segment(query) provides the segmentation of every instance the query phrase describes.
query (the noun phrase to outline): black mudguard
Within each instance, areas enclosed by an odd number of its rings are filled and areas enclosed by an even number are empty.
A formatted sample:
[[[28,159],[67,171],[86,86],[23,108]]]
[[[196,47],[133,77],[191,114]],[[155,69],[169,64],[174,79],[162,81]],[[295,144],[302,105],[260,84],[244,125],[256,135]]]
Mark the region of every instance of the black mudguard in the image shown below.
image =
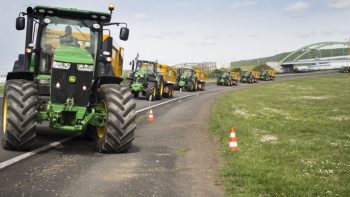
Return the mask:
[[[96,103],[97,103],[98,99],[98,89],[102,86],[100,85],[109,84],[120,84],[123,80],[123,78],[122,77],[112,76],[98,76],[94,81],[91,87],[91,91],[92,93],[90,99],[91,104]]]
[[[10,72],[7,74],[6,81],[16,79],[24,79],[30,81],[34,81],[35,75],[33,72],[25,71],[13,71],[15,72]]]

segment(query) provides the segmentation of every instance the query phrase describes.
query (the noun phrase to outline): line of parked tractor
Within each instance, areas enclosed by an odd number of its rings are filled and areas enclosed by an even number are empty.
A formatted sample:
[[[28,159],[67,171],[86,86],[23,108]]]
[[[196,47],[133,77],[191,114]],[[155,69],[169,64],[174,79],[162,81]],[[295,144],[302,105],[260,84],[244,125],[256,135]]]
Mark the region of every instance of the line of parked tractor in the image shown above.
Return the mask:
[[[140,60],[135,59],[131,62],[132,68],[131,72],[127,78],[122,82],[124,86],[129,86],[135,99],[142,95],[147,100],[153,101],[156,100],[160,100],[163,98],[173,98],[175,90],[192,92],[197,91],[204,91],[207,77],[206,72],[200,69],[178,68],[152,61]],[[273,80],[276,76],[276,70],[266,70],[262,69],[261,71],[248,71],[246,70],[239,72],[222,71],[217,78],[217,85],[231,86],[238,85],[239,82],[244,83],[256,83],[260,80],[268,81]]]

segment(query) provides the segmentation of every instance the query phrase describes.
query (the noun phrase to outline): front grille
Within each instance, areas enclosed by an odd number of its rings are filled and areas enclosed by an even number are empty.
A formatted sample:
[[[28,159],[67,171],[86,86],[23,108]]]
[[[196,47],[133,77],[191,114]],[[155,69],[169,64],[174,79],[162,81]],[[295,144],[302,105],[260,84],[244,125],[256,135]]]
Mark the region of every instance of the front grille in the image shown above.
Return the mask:
[[[88,104],[91,92],[90,91],[93,76],[93,72],[79,71],[76,64],[71,64],[70,69],[62,69],[52,68],[51,87],[51,99],[52,103],[61,104],[66,103],[67,98],[73,98],[76,105],[81,106],[87,106]],[[75,76],[76,80],[75,82],[69,82],[69,76]],[[86,86],[86,91],[83,90],[83,86]],[[59,83],[59,85],[56,84]]]

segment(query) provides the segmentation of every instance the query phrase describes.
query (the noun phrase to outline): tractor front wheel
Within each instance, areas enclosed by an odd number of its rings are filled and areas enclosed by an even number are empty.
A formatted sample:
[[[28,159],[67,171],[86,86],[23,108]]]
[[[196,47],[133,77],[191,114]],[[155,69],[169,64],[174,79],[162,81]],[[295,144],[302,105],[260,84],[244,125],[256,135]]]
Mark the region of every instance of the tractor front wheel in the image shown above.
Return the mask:
[[[30,81],[20,79],[18,80],[10,80],[6,82],[3,100],[3,109],[2,118],[3,116],[2,127],[3,131],[2,144],[3,148],[11,150],[19,150],[19,151],[32,149],[34,146],[36,135],[36,127],[37,123],[36,119],[37,111],[37,89],[34,83]]]
[[[164,84],[162,81],[157,92],[156,97],[157,100],[161,100],[163,96],[164,88]]]
[[[136,104],[133,99],[133,96],[129,88],[124,86],[113,84],[106,84],[102,85],[99,91],[99,104],[100,108],[104,110],[106,114],[105,125],[102,127],[92,127],[94,130],[93,134],[96,144],[96,149],[98,152],[109,153],[119,153],[128,151],[131,147],[134,136],[134,131],[136,128],[136,115],[135,110]]]
[[[156,97],[157,93],[156,84],[155,82],[148,82],[146,92],[146,99],[149,100],[154,101]]]

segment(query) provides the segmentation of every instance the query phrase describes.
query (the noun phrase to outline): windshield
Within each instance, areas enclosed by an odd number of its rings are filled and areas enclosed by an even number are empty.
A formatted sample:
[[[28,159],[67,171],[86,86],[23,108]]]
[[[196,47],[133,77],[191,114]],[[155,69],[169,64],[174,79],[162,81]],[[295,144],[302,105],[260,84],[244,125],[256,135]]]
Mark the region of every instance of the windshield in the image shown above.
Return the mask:
[[[224,72],[222,75],[222,77],[227,77],[231,75],[227,72]]]
[[[192,70],[184,70],[184,72],[182,74],[183,77],[188,77],[192,76]]]
[[[40,60],[40,72],[42,73],[49,74],[51,70],[51,67],[53,59],[53,54],[56,49],[61,47],[64,45],[78,47],[87,51],[92,57],[95,61],[96,56],[98,37],[98,32],[91,31],[91,27],[94,21],[86,21],[66,19],[57,17],[51,17],[51,23],[46,26],[43,31],[43,35],[41,39],[41,48],[42,54]]]
[[[142,62],[143,63],[139,62],[138,64],[139,70],[147,73],[153,73],[154,71],[154,64]]]

